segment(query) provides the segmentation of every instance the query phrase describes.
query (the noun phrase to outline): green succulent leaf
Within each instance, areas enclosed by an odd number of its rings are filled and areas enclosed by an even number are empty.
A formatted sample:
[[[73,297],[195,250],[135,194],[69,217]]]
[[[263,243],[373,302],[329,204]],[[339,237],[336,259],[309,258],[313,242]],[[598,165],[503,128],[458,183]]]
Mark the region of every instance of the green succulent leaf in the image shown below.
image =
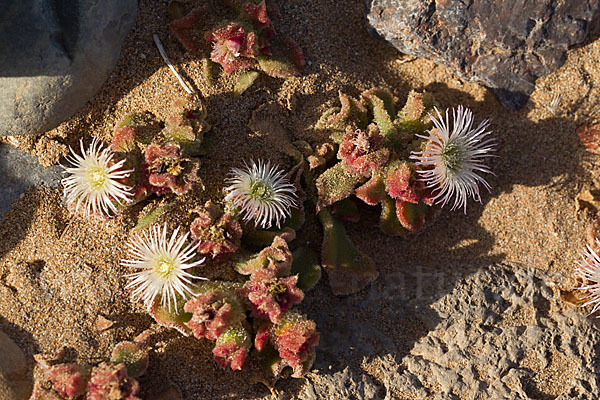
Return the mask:
[[[378,272],[375,268],[373,260],[364,253],[356,248],[350,240],[345,231],[343,224],[331,215],[327,209],[322,209],[318,215],[324,230],[324,236],[322,250],[322,264],[327,272],[331,289],[335,295],[347,295],[355,293],[361,290],[378,277]]]
[[[250,88],[255,81],[259,77],[259,72],[255,71],[247,71],[242,73],[241,73],[235,85],[233,93],[234,97],[239,97],[243,93],[249,88]]]
[[[320,279],[322,274],[317,253],[308,247],[300,247],[292,253],[293,258],[291,274],[294,275],[298,274],[298,279],[297,286],[304,291],[307,291],[313,288]]]

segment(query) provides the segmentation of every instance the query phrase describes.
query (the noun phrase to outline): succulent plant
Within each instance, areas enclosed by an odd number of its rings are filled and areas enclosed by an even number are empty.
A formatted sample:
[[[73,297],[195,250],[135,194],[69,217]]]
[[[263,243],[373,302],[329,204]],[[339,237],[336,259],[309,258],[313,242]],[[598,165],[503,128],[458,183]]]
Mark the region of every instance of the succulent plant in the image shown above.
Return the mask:
[[[204,255],[210,255],[213,259],[222,256],[236,252],[239,248],[241,244],[242,232],[242,228],[239,222],[232,214],[229,210],[225,211],[215,203],[209,201],[201,208],[197,208],[192,211],[198,215],[190,225],[191,237],[199,242],[197,252]]]
[[[341,93],[339,95],[341,106],[326,110],[316,125],[317,129],[328,131],[333,140],[340,144],[337,156],[340,161],[319,175],[315,182],[318,193],[317,211],[353,195],[369,205],[376,205],[384,202],[390,204],[390,199],[394,201],[397,224],[390,224],[387,220],[395,214],[389,214],[389,207],[383,207],[380,226],[386,233],[394,235],[420,232],[424,227],[426,222],[432,219],[434,212],[430,210],[432,204],[431,193],[417,177],[415,164],[409,160],[410,151],[417,148],[422,140],[415,135],[431,126],[427,113],[435,104],[431,96],[411,92],[403,109],[396,113],[393,96],[385,89],[372,89],[361,93],[361,101]],[[391,230],[389,225],[395,225],[399,229]]]
[[[85,392],[87,379],[82,368],[75,364],[71,363],[66,364],[62,363],[51,367],[44,371],[44,379],[48,381],[52,384],[52,389],[62,396],[68,398],[75,398],[81,395]]]
[[[71,400],[84,398],[90,400],[109,400],[113,399],[128,400],[138,400],[139,383],[134,378],[143,374],[148,366],[148,355],[146,347],[142,342],[119,342],[114,348],[110,362],[102,362],[95,366],[83,366],[72,363],[60,363],[52,365],[53,362],[57,362],[64,355],[64,351],[60,352],[58,356],[52,357],[37,355],[35,357],[38,367],[42,369],[44,382],[49,382],[49,386],[39,382],[35,383],[31,399],[36,400],[56,399],[58,400],[67,399]]]
[[[390,236],[418,234],[434,219],[438,212],[448,201],[453,201],[452,208],[465,207],[469,196],[480,202],[479,184],[489,190],[489,185],[481,175],[491,173],[485,162],[495,148],[495,140],[489,138],[488,122],[484,121],[474,129],[472,112],[460,106],[452,112],[453,120],[451,124],[447,110],[445,120],[437,109],[435,101],[430,95],[410,92],[403,108],[397,111],[395,97],[386,89],[375,88],[363,92],[358,99],[339,92],[340,106],[327,109],[315,125],[315,130],[327,132],[333,145],[337,143],[337,163],[332,160],[330,148],[321,146],[316,152],[304,142],[295,143],[310,166],[305,175],[308,182],[316,187],[316,209],[324,230],[322,264],[327,271],[333,292],[338,295],[349,294],[361,289],[378,276],[371,259],[351,244],[340,220],[357,222],[361,212],[349,198],[353,195],[369,206],[381,205],[380,228]],[[435,111],[437,118],[430,114]]]
[[[102,363],[92,369],[87,389],[86,400],[104,400],[111,399],[134,400],[141,400],[136,396],[139,390],[139,383],[134,379],[128,376],[127,369],[124,363],[115,364],[107,363]]]
[[[230,284],[221,282],[211,283],[202,286],[201,293],[194,298],[186,302],[184,306],[184,311],[192,314],[191,319],[186,323],[195,337],[200,339],[205,338],[209,340],[217,340],[220,336],[234,327],[243,325],[241,324],[246,321],[246,309],[243,301],[238,294],[239,289],[242,285]]]
[[[220,366],[224,368],[228,366],[233,370],[240,370],[252,345],[251,336],[247,329],[241,327],[235,327],[230,329],[218,337],[213,353],[215,360]]]
[[[243,276],[247,277],[245,282],[209,281],[195,284],[189,288],[195,292],[194,296],[187,300],[179,294],[175,294],[175,300],[170,307],[160,301],[159,296],[155,297],[149,311],[160,325],[176,329],[185,335],[192,334],[195,338],[216,341],[213,353],[216,361],[220,366],[238,370],[242,368],[244,361],[251,350],[253,343],[259,353],[267,344],[272,347],[275,336],[271,333],[275,325],[281,322],[283,316],[292,313],[291,307],[301,302],[305,294],[296,284],[301,281],[307,289],[312,288],[320,277],[320,268],[315,255],[304,249],[297,251],[298,259],[294,261],[286,239],[291,240],[296,236],[293,230],[291,235],[276,236],[270,246],[251,256],[241,255],[235,266],[236,270]],[[280,367],[290,366],[300,374],[298,365],[277,358]],[[129,356],[113,360],[133,359],[135,352],[130,352]],[[128,348],[130,342],[119,346],[119,350]],[[298,353],[299,360],[305,356]],[[304,347],[297,352],[305,352]],[[134,372],[130,372],[130,376],[136,376]],[[140,365],[131,361],[129,364]],[[207,208],[214,206],[208,203]],[[293,353],[294,348],[288,350]]]
[[[146,147],[144,154],[146,168],[150,190],[159,195],[167,193],[173,193],[179,195],[185,194],[191,190],[193,186],[201,182],[198,176],[199,164],[198,160],[183,157],[183,148],[178,142],[168,142],[162,145],[152,143]]]
[[[223,14],[221,21],[211,26],[205,26],[206,21],[215,19],[218,8],[203,6],[194,8],[186,15],[171,22],[170,27],[173,34],[187,50],[196,54],[209,57],[211,61],[220,65],[227,74],[237,71],[259,70],[275,78],[285,78],[299,74],[305,63],[303,52],[294,40],[286,36],[277,36],[272,24],[273,17],[279,14],[274,2],[258,1],[237,1],[223,0],[224,4],[237,12],[237,18],[231,19]],[[242,73],[236,88],[236,94],[240,94],[252,84],[259,74]]]
[[[133,201],[138,202],[153,194],[161,195],[172,193],[179,195],[187,193],[195,186],[203,186],[198,176],[199,162],[197,156],[201,153],[204,134],[210,127],[206,121],[206,110],[199,100],[191,97],[174,100],[163,127],[150,113],[133,113],[126,116],[116,127],[111,144],[111,149],[116,152],[117,156],[131,172],[126,183],[134,189]]]
[[[275,375],[279,375],[283,369],[288,366],[292,368],[293,372],[292,376],[299,377],[305,375],[312,365],[315,359],[315,348],[319,342],[319,333],[316,332],[316,324],[298,312],[292,311],[285,314],[279,323],[271,329],[271,341],[280,358],[278,362],[272,363],[271,366]]]
[[[256,318],[266,318],[274,323],[278,323],[283,315],[293,305],[298,304],[304,299],[304,293],[297,286],[298,276],[279,277],[276,269],[268,266],[267,268],[259,269],[252,273],[249,280],[244,285],[244,295],[251,310],[251,315]]]
[[[113,364],[125,364],[128,376],[135,378],[142,375],[146,370],[149,363],[148,352],[144,345],[139,343],[128,341],[124,341],[117,344],[112,351],[110,362]]]

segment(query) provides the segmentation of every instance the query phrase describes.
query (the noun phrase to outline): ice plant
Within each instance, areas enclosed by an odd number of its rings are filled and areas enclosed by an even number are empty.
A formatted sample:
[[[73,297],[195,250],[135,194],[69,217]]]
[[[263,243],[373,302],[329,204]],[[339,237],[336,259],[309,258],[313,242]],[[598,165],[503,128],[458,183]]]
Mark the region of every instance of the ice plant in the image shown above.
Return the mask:
[[[92,369],[87,391],[87,395],[86,399],[91,400],[121,399],[124,400],[141,400],[137,396],[139,389],[139,383],[134,379],[128,376],[126,366],[122,363],[118,364],[103,363]]]
[[[147,307],[151,308],[157,295],[161,295],[161,305],[171,310],[172,305],[177,305],[177,295],[186,298],[195,294],[192,288],[192,279],[207,279],[190,274],[188,270],[201,265],[205,259],[193,261],[198,243],[184,247],[189,233],[179,237],[179,227],[174,232],[168,240],[166,223],[162,228],[155,225],[151,228],[149,234],[144,231],[143,235],[135,233],[133,238],[128,244],[130,258],[120,263],[125,266],[138,269],[138,272],[126,275],[131,281],[125,288],[133,288],[133,297],[137,300],[142,300]]]
[[[231,214],[229,210],[224,212],[217,204],[209,201],[202,207],[197,208],[191,211],[198,213],[198,217],[194,219],[190,226],[191,237],[200,243],[197,250],[200,254],[209,255],[213,258],[233,253],[239,249],[243,232],[240,223]]]
[[[600,248],[600,240],[595,239],[595,248],[594,248],[588,244],[582,255],[582,259],[581,260],[576,268],[576,275],[583,280],[583,284],[578,289],[589,292],[581,306],[583,307],[591,305],[593,306],[591,313],[596,312],[600,307],[600,256],[596,249]]]
[[[118,212],[118,206],[131,200],[133,189],[122,182],[134,171],[123,169],[124,160],[114,161],[114,153],[108,148],[104,148],[98,139],[94,138],[90,147],[86,150],[83,144],[83,140],[80,141],[81,155],[78,154],[70,147],[71,154],[66,157],[71,166],[63,168],[68,176],[61,181],[64,187],[64,196],[69,207],[74,207],[75,213],[82,207],[84,216],[95,215],[105,217]]]
[[[436,107],[437,118],[430,116],[435,128],[428,131],[428,135],[415,135],[427,140],[426,147],[423,151],[412,151],[410,158],[416,161],[417,165],[426,168],[418,171],[421,180],[425,182],[428,188],[434,189],[434,201],[442,206],[453,200],[452,210],[462,206],[466,214],[467,199],[471,197],[481,203],[479,188],[480,184],[490,191],[490,186],[480,173],[492,173],[485,162],[495,147],[495,140],[487,137],[492,133],[486,129],[489,125],[488,120],[484,120],[474,129],[473,124],[473,114],[469,109],[459,105],[456,110],[452,108],[452,126],[450,122],[448,109],[444,119]]]
[[[170,26],[172,33],[187,50],[207,58],[212,62],[220,65],[226,74],[241,71],[234,92],[238,95],[251,86],[261,71],[274,78],[288,78],[299,74],[306,63],[301,49],[297,43],[287,35],[279,35],[271,22],[278,21],[278,9],[273,1],[237,1],[223,0],[224,5],[233,10],[223,14],[220,7],[212,7],[201,5],[193,9],[184,17],[181,12],[177,12]]]
[[[279,229],[281,222],[291,215],[291,208],[297,206],[297,196],[295,187],[285,175],[285,172],[276,165],[272,166],[270,162],[265,163],[259,159],[258,164],[252,161],[250,166],[246,165],[244,169],[233,168],[230,173],[231,177],[226,180],[229,185],[225,190],[226,194],[225,201],[230,202],[243,213],[243,222],[254,220],[256,226],[265,229],[270,228],[274,222]]]

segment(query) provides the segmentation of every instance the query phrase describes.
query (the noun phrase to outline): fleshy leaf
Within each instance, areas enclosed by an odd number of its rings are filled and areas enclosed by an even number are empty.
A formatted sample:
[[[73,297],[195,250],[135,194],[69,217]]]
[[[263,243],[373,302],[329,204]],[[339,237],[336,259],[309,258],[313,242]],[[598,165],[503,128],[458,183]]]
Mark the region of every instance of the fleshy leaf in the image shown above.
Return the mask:
[[[426,206],[421,203],[416,204],[404,201],[400,200],[396,200],[396,214],[399,221],[410,233],[415,234],[423,230],[426,218]]]
[[[251,337],[247,330],[242,327],[236,327],[222,334],[217,340],[213,353],[215,360],[222,368],[226,368],[228,366],[233,370],[241,370],[247,354],[252,344]]]
[[[432,124],[427,114],[427,112],[436,104],[432,96],[426,93],[419,93],[415,91],[411,91],[409,94],[405,105],[399,113],[396,122],[403,131],[413,132],[415,133],[422,132],[429,128]]]
[[[392,94],[388,90],[375,88],[367,91],[363,92],[362,96],[368,103],[373,113],[375,123],[376,123],[380,130],[381,134],[385,137],[392,136],[397,132],[397,128],[394,124],[393,119],[395,112],[393,98]]]
[[[356,189],[355,192],[356,197],[357,197],[367,204],[372,206],[376,205],[382,201],[386,196],[386,189],[384,180],[379,173],[374,173],[370,179],[364,184]]]
[[[331,205],[330,208],[331,213],[337,218],[343,221],[350,222],[357,222],[360,220],[360,216],[358,208],[356,203],[352,198],[347,198]]]
[[[315,358],[315,347],[319,342],[319,334],[316,330],[316,325],[314,321],[309,320],[303,315],[294,311],[290,311],[284,315],[280,322],[272,329],[272,342],[283,362],[293,369],[293,377],[303,377],[313,363]]]
[[[342,162],[340,162],[327,170],[317,178],[316,183],[318,194],[318,198],[317,211],[318,211],[331,204],[346,198],[352,194],[357,185],[365,181],[364,177],[353,175],[347,172],[346,171]]]
[[[340,91],[339,96],[341,108],[337,107],[331,108],[324,113],[319,120],[316,126],[317,129],[328,129],[340,131],[344,131],[349,123],[354,123],[356,127],[362,129],[366,128],[368,121],[368,112],[364,105],[354,98],[345,94]]]
[[[183,299],[180,295],[176,295],[176,307],[170,311],[168,308],[162,306],[160,300],[160,296],[157,296],[153,304],[148,311],[158,324],[169,328],[173,328],[177,330],[185,336],[190,336],[191,331],[186,324],[192,317],[191,313],[184,312],[184,305],[187,299]]]
[[[341,222],[334,218],[327,209],[322,209],[318,215],[324,230],[324,236],[322,250],[322,264],[328,274],[330,286],[335,295],[347,295],[358,292],[378,277],[378,273],[374,266],[373,260],[354,246],[348,237]]]
[[[273,242],[274,238],[278,236],[285,237],[288,242],[294,239],[290,239],[296,236],[295,230],[289,227],[284,227],[281,229],[276,231],[266,230],[259,230],[253,229],[244,234],[244,242],[252,246],[259,247],[266,246]],[[292,209],[292,214],[294,211]]]
[[[320,279],[322,274],[317,253],[307,247],[302,247],[297,249],[292,253],[293,259],[291,273],[293,275],[298,275],[298,279],[297,286],[304,291],[307,291],[313,288]]]
[[[580,139],[583,145],[589,149],[594,150],[600,149],[600,123],[596,124],[590,125],[583,125],[577,128],[576,132]]]
[[[251,86],[259,76],[259,72],[255,71],[247,71],[241,73],[235,85],[233,93],[234,97],[238,97],[247,90]]]
[[[288,240],[294,239],[288,237],[276,236],[270,245],[262,250],[255,256],[246,261],[238,262],[234,267],[238,273],[245,275],[249,275],[258,270],[271,266],[278,272],[277,276],[287,276],[290,274],[292,263],[292,255],[288,246]]]
[[[126,366],[128,375],[133,378],[140,376],[146,371],[149,362],[147,350],[140,344],[128,341],[124,341],[117,344],[112,351],[111,359],[111,363],[116,364],[122,363]]]
[[[168,204],[160,204],[155,207],[147,214],[143,217],[139,219],[137,224],[131,231],[139,231],[143,229],[156,222],[157,219],[168,211],[172,207]]]
[[[398,220],[396,213],[396,202],[388,196],[384,196],[382,200],[382,208],[379,226],[383,232],[390,236],[407,236],[409,232]]]
[[[261,70],[271,77],[280,78],[287,78],[299,75],[300,71],[294,64],[288,61],[270,56],[258,55],[256,59]]]

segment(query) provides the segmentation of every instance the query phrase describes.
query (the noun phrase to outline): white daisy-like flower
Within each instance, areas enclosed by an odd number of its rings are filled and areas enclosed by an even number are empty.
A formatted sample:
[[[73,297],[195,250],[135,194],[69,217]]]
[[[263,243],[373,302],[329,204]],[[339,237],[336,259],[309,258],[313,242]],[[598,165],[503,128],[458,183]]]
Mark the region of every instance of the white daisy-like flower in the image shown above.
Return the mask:
[[[427,140],[427,146],[425,150],[419,152],[413,151],[410,156],[417,164],[427,169],[418,171],[421,180],[425,182],[427,187],[434,190],[434,202],[441,203],[442,207],[454,197],[452,210],[462,206],[466,214],[466,206],[468,197],[472,197],[476,201],[481,202],[479,183],[490,191],[489,185],[479,173],[492,173],[485,163],[486,159],[495,148],[495,139],[487,137],[491,132],[486,130],[489,124],[488,120],[481,122],[477,128],[473,128],[473,114],[469,109],[460,106],[456,109],[452,109],[453,122],[451,128],[449,118],[449,113],[446,109],[445,121],[436,107],[437,119],[430,114],[435,129],[428,131],[428,135],[416,135]]]
[[[190,244],[184,248],[189,232],[182,236],[178,236],[179,228],[174,231],[170,239],[167,239],[167,229],[166,224],[162,227],[155,225],[151,228],[149,234],[144,230],[143,235],[135,233],[133,239],[128,243],[130,259],[120,261],[121,265],[138,269],[139,271],[125,276],[131,280],[125,288],[133,288],[132,297],[136,300],[142,300],[147,307],[151,308],[157,296],[161,295],[161,305],[171,311],[172,304],[176,306],[177,294],[185,299],[195,295],[192,289],[192,279],[208,280],[205,278],[196,276],[188,272],[189,269],[199,266],[204,262],[204,258],[191,262],[196,255],[196,249],[200,243]]]
[[[291,215],[291,208],[297,206],[297,196],[295,187],[286,177],[284,171],[276,166],[271,166],[270,162],[265,163],[259,159],[258,164],[251,160],[251,166],[245,165],[245,170],[233,168],[230,173],[231,177],[225,180],[229,186],[225,188],[226,195],[225,200],[232,202],[233,206],[239,209],[243,216],[244,221],[254,220],[255,225],[267,229],[271,227],[274,220],[278,229],[282,221]]]
[[[580,307],[585,307],[589,305],[593,305],[591,313],[596,312],[600,307],[600,256],[589,244],[583,253],[581,261],[579,262],[575,272],[583,281],[584,285],[578,288],[579,289],[587,291],[589,295],[584,298],[584,302]],[[596,238],[596,246],[600,246],[600,241]]]
[[[72,165],[68,167],[63,166],[64,172],[69,175],[61,181],[64,187],[64,195],[67,205],[73,207],[76,214],[81,206],[84,216],[96,215],[104,217],[118,212],[117,206],[125,202],[129,202],[133,195],[131,192],[132,188],[122,183],[121,180],[128,177],[133,170],[123,170],[125,159],[112,163],[114,153],[108,148],[103,148],[100,140],[94,138],[88,150],[84,149],[83,140],[80,141],[81,155],[77,154],[70,148],[71,153],[65,158]]]

